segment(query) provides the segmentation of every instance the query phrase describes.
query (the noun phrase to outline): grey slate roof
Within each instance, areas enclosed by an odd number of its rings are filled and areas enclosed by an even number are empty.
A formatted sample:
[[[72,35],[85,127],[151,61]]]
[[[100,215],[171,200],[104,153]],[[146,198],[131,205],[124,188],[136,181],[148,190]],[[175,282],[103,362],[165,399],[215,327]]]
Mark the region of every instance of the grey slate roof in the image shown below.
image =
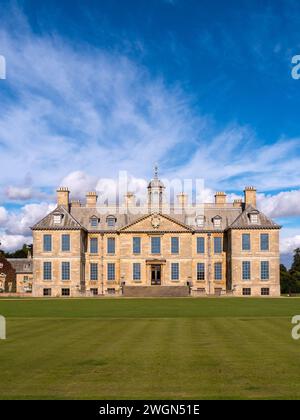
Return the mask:
[[[116,232],[127,226],[129,226],[149,215],[149,213],[142,213],[134,214],[129,212],[125,214],[112,212],[108,209],[102,208],[72,207],[69,214],[64,207],[58,207],[32,228],[34,230],[76,230],[83,229],[90,232]],[[196,223],[196,219],[198,212],[196,208],[189,212],[178,214],[175,208],[171,208],[169,214],[162,214],[177,222],[187,227],[187,228],[196,232],[211,231],[223,231],[230,228],[237,229],[260,229],[264,228],[277,229],[281,227],[250,205],[245,211],[240,207],[236,207],[229,205],[204,204],[202,214],[205,218],[204,227],[198,227]],[[249,214],[253,211],[258,211],[258,223],[254,225],[250,223]],[[58,213],[63,214],[63,219],[61,225],[54,224],[53,214]],[[115,215],[116,221],[115,227],[111,227],[107,225],[107,218]],[[218,216],[222,218],[220,227],[214,227],[213,219]],[[92,227],[90,221],[93,216],[97,217],[99,222],[97,227]]]
[[[24,258],[8,258],[7,260],[12,266],[16,271],[16,273],[32,274],[33,272],[33,261],[32,259]]]
[[[248,206],[236,220],[231,224],[230,228],[235,229],[246,229],[244,228],[251,229],[280,229],[281,227],[266,216],[262,213],[258,211],[252,206]],[[253,212],[257,213],[258,219],[258,223],[254,224],[251,224],[250,218],[250,214]]]
[[[32,227],[32,230],[75,230],[82,229],[82,227],[74,218],[63,206],[59,206],[38,223]],[[62,223],[58,225],[54,223],[54,219],[53,215],[56,213],[59,213],[63,215]]]

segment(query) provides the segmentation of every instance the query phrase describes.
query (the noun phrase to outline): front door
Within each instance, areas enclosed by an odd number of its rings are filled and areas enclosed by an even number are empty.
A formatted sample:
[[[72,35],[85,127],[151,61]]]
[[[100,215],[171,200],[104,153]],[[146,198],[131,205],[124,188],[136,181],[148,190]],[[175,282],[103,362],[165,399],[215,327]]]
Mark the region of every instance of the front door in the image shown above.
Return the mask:
[[[151,266],[151,285],[161,285],[161,266],[159,265],[155,265]]]

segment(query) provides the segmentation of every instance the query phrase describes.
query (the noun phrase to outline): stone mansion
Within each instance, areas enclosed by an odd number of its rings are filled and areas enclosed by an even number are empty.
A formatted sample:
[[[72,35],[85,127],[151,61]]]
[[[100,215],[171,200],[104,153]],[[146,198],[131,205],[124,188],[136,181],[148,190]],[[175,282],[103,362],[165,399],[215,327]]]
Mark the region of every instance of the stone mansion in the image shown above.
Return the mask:
[[[51,297],[115,295],[134,296],[206,296],[215,295],[252,296],[280,296],[279,261],[279,237],[280,227],[257,209],[255,188],[246,186],[243,199],[228,203],[226,194],[222,192],[216,193],[214,202],[199,206],[190,204],[186,193],[178,194],[176,203],[166,205],[165,187],[156,173],[148,186],[147,202],[138,212],[134,211],[139,204],[132,193],[126,194],[124,201],[113,211],[107,204],[99,207],[97,193],[87,192],[85,205],[78,201],[70,201],[69,188],[59,188],[57,192],[57,208],[33,227],[33,295]]]

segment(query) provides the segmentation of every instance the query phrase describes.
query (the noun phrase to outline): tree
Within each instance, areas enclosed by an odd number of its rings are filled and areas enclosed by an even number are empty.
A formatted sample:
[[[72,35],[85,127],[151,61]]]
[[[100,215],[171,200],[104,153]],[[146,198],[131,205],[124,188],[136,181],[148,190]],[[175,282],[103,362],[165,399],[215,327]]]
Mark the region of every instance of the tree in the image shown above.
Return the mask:
[[[297,283],[295,279],[283,264],[281,264],[280,267],[280,276],[281,292],[282,294],[286,294],[291,295],[292,293],[296,293],[297,285]]]
[[[16,251],[11,253],[0,250],[0,253],[5,254],[3,255],[7,258],[27,258],[29,250],[32,250],[32,245],[30,245],[24,244],[22,248],[17,250]]]
[[[292,263],[291,271],[296,272],[298,272],[300,276],[300,248],[296,248],[298,249],[295,249],[294,254],[293,265]]]

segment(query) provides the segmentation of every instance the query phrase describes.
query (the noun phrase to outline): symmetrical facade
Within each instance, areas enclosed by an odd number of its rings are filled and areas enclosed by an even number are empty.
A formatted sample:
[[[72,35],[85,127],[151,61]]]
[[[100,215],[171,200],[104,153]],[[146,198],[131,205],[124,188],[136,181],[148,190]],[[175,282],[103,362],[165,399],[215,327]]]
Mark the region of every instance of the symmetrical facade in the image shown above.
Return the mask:
[[[146,295],[154,290],[159,293],[164,290],[187,290],[193,295],[276,296],[280,296],[279,263],[279,226],[256,209],[256,191],[252,186],[245,189],[245,199],[227,203],[226,193],[216,193],[215,202],[199,206],[188,203],[188,197],[182,193],[177,198],[177,203],[171,205],[166,202],[164,186],[156,173],[149,185],[147,205],[141,206],[136,204],[135,196],[130,193],[125,196],[125,201],[113,210],[108,206],[98,206],[96,192],[88,193],[85,205],[78,201],[70,201],[68,188],[60,188],[57,193],[57,208],[33,227],[34,272],[33,295],[38,296],[79,296],[120,295],[140,290]]]

